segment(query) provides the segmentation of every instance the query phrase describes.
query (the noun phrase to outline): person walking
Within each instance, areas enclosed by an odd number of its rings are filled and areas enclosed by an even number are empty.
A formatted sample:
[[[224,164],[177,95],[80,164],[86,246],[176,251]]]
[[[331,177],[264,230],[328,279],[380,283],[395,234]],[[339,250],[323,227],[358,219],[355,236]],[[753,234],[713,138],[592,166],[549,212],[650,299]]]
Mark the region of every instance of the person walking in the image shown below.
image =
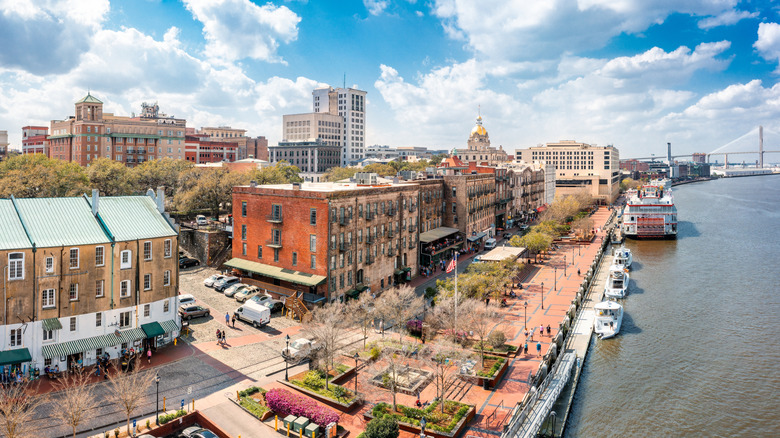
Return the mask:
[[[540,325],[539,328],[539,333],[540,337],[544,335],[544,325]]]
[[[217,340],[217,344],[218,346],[221,342],[221,331],[218,329],[217,328],[216,335]]]
[[[547,334],[549,337],[551,334],[551,326],[548,324],[546,328]]]
[[[526,341],[523,347],[523,354],[526,355],[528,354],[528,342]]]
[[[541,347],[542,349],[541,343],[539,340],[536,347],[538,356],[541,356]]]
[[[226,312],[225,317],[225,321],[227,326],[230,326],[230,317],[228,312]]]
[[[232,325],[234,329],[235,327],[236,317],[235,313],[232,317]]]
[[[151,363],[152,351],[150,346],[147,350],[147,356],[148,364],[150,364]]]
[[[226,331],[223,331],[221,335],[222,336],[221,341],[222,339],[222,344],[223,346],[226,345]]]

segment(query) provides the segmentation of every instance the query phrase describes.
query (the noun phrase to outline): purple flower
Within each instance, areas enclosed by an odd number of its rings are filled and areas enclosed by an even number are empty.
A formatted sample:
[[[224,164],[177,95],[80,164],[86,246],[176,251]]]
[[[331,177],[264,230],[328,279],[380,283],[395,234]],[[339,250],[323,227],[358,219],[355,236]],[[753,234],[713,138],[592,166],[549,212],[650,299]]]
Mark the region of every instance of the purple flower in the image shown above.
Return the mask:
[[[266,402],[269,408],[281,416],[293,415],[298,417],[302,416],[307,418],[314,423],[322,427],[326,426],[330,423],[337,423],[339,418],[338,413],[331,409],[321,406],[312,400],[298,395],[284,389],[279,389],[275,388],[270,390],[266,393]]]

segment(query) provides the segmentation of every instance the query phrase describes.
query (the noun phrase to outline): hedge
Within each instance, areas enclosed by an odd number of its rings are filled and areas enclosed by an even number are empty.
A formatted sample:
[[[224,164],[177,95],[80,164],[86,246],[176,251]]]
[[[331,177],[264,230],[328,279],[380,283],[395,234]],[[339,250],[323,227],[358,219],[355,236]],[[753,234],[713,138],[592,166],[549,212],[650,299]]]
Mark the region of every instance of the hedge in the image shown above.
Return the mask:
[[[303,416],[322,427],[338,422],[339,417],[337,412],[331,409],[321,406],[312,400],[293,393],[285,389],[274,388],[266,393],[266,403],[269,408],[281,416],[293,415],[297,417]]]
[[[188,413],[184,410],[179,410],[169,414],[165,414],[160,416],[159,419],[160,424],[165,424],[175,419],[183,416],[187,414]]]

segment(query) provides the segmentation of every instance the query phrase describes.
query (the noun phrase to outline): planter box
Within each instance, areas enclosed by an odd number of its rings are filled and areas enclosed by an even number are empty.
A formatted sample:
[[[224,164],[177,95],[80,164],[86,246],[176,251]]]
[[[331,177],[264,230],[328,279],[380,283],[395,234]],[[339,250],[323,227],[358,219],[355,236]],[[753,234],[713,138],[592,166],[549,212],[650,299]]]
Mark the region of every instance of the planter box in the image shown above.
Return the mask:
[[[293,389],[326,405],[345,412],[349,411],[360,404],[360,402],[356,400],[350,403],[339,402],[335,400],[328,398],[307,389],[282,380],[277,380],[277,382],[288,387]]]
[[[489,386],[494,387],[502,378],[508,368],[509,360],[505,359],[502,365],[493,377],[485,377],[479,376],[475,374],[473,375],[459,374],[459,377],[464,380],[474,383],[475,385],[484,386],[486,379]]]
[[[517,353],[519,349],[519,346],[516,350],[509,352],[493,351],[489,351],[485,350],[484,353],[487,355],[494,356],[498,356],[506,358],[510,357],[514,357]],[[471,349],[475,352],[479,353],[480,351],[481,350],[475,349]]]
[[[345,381],[348,381],[355,373],[355,367],[351,367],[344,372],[339,374],[331,379],[330,382],[340,385]],[[351,360],[355,360],[348,356],[344,356],[350,358]]]
[[[459,436],[467,427],[469,423],[476,415],[476,408],[472,406],[469,411],[453,429],[451,432],[442,432],[426,429],[425,434],[426,436],[430,436],[438,438],[453,438]],[[404,431],[411,432],[419,436],[422,428],[406,423],[398,422],[399,429]],[[368,421],[374,418],[369,409],[363,415],[364,419]]]
[[[235,400],[232,398],[228,398],[228,399],[249,414],[263,422],[274,415],[272,411],[269,409],[260,417],[258,417],[253,413],[240,404],[237,400]],[[293,416],[293,421],[295,417]]]

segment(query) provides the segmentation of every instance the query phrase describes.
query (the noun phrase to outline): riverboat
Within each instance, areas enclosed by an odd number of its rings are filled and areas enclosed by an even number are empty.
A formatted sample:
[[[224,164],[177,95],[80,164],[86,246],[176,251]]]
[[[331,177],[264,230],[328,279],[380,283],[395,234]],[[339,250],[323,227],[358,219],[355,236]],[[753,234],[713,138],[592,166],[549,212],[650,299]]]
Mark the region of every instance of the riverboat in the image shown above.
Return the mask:
[[[623,232],[626,237],[640,239],[646,238],[667,239],[674,239],[677,235],[677,210],[673,199],[670,179],[656,180],[642,186],[637,190],[627,191],[627,202],[623,214]]]
[[[627,270],[622,266],[613,264],[610,267],[608,276],[605,287],[605,295],[609,298],[622,298],[626,297],[629,280],[629,276]]]
[[[613,253],[614,258],[612,263],[615,265],[621,266],[629,270],[633,260],[631,250],[624,247],[626,246],[622,246],[615,249]]]
[[[594,306],[595,315],[594,320],[594,332],[598,335],[600,339],[607,339],[617,335],[621,327],[623,315],[623,306],[613,301],[603,301]]]

